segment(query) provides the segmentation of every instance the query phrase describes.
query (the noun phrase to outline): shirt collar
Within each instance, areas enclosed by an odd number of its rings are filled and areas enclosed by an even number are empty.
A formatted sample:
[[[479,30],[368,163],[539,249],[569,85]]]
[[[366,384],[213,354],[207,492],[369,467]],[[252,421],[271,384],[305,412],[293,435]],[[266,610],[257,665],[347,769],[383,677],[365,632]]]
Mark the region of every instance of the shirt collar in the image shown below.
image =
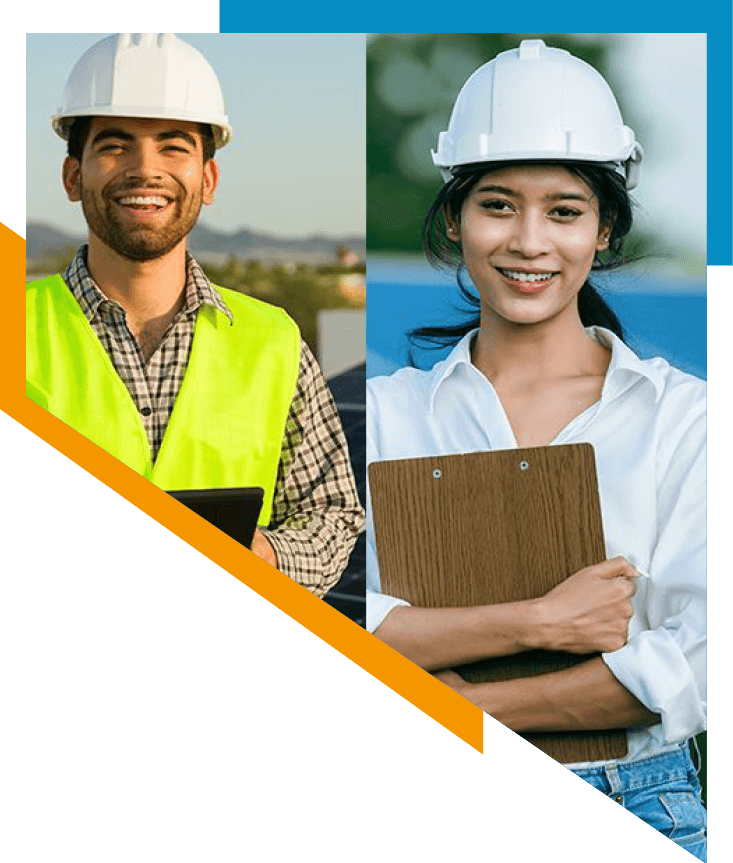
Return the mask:
[[[606,375],[601,398],[606,401],[626,389],[635,380],[641,378],[650,381],[654,387],[657,400],[664,390],[664,374],[658,363],[641,359],[617,336],[611,331],[601,327],[594,326],[586,328],[586,332],[600,344],[611,350],[612,356]],[[437,391],[450,377],[460,369],[469,367],[475,370],[471,358],[471,347],[474,339],[478,332],[478,328],[471,331],[464,336],[445,359],[435,365],[429,373],[427,382],[428,410],[432,412]]]
[[[87,244],[81,246],[62,276],[89,321],[93,320],[102,304],[111,302],[95,283],[91,276],[87,267]],[[195,313],[203,305],[211,306],[226,315],[232,324],[233,320],[232,313],[193,256],[187,253],[186,258],[186,275],[185,300],[182,313],[188,315]]]
[[[586,328],[586,332],[600,344],[611,350],[612,356],[607,372],[603,388],[602,399],[606,399],[618,394],[623,390],[627,389],[629,384],[638,379],[646,379],[653,385],[657,401],[661,396],[665,387],[664,363],[660,364],[659,360],[644,360],[639,357],[616,335],[608,329],[596,326]]]

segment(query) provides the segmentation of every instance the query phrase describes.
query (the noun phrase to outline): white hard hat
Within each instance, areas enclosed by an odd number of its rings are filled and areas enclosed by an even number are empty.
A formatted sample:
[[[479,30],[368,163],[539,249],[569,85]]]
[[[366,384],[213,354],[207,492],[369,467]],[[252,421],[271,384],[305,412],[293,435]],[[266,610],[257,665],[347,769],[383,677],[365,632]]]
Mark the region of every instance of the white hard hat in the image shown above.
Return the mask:
[[[57,134],[67,141],[70,125],[77,116],[100,116],[169,119],[211,124],[216,147],[223,147],[231,139],[231,130],[225,110],[220,84],[215,72],[200,52],[173,34],[118,34],[103,39],[89,48],[75,65],[67,82],[62,106],[52,118],[52,125]]]
[[[625,177],[627,189],[637,185],[643,151],[632,130],[624,124],[615,97],[605,80],[593,67],[564,50],[547,47],[543,40],[523,40],[518,49],[504,52],[475,71],[462,88],[455,103],[447,131],[440,133],[437,152],[432,151],[433,163],[442,168],[446,182],[457,167],[483,162],[527,160],[571,160],[608,164]]]

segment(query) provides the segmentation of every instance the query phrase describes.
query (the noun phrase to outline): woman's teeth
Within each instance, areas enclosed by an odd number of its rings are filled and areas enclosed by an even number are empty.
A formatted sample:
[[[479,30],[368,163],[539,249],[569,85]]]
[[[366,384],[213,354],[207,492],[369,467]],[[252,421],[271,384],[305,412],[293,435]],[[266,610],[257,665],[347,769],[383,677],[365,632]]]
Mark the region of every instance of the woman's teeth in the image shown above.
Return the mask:
[[[555,273],[533,273],[514,271],[497,267],[498,270],[506,277],[515,281],[532,283],[550,280]]]

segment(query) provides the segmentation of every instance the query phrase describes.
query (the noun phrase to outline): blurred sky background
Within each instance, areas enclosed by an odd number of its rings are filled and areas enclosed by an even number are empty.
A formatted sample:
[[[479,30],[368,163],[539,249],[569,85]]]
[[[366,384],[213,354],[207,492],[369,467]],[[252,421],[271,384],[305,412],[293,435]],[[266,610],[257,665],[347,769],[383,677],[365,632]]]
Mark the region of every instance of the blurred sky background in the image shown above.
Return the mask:
[[[317,232],[333,237],[365,234],[365,34],[241,34],[178,34],[204,54],[219,75],[233,132],[233,140],[217,154],[222,176],[214,204],[203,209],[201,222],[226,232],[245,227],[286,237],[305,237]],[[80,205],[67,202],[59,177],[66,144],[51,129],[50,117],[61,105],[65,83],[73,66],[87,48],[108,34],[27,34],[27,221],[42,221],[78,234],[87,232]]]
[[[437,132],[446,129],[455,96],[470,73],[501,50],[516,47],[523,38],[543,38],[548,45],[565,48],[592,63],[607,78],[619,102],[624,120],[634,131],[646,150],[640,184],[632,194],[638,204],[634,226],[646,252],[661,255],[661,265],[699,277],[705,274],[706,240],[706,34],[370,34],[368,41],[368,242],[370,251],[419,251],[420,220],[442,182],[428,151],[437,144]]]

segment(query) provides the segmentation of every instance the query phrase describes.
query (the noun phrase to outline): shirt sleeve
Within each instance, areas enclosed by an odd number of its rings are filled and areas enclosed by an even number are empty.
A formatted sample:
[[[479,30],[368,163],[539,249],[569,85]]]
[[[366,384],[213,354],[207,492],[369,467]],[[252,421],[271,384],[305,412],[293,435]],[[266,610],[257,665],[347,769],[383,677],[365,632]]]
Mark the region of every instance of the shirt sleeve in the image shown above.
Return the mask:
[[[367,578],[366,593],[366,630],[373,633],[381,624],[386,617],[395,607],[410,605],[406,601],[382,593],[374,534],[374,530],[369,483],[367,474],[367,534],[366,567]],[[373,428],[376,422],[376,404],[370,397],[368,389],[367,400],[367,429],[366,452],[367,470],[370,463],[379,459],[378,449],[373,432]]]
[[[366,622],[366,630],[373,633],[381,624],[389,613],[396,607],[410,605],[404,600],[381,593],[379,571],[375,546],[373,525],[369,492],[367,491],[367,573],[366,604],[367,615]]]
[[[668,743],[682,741],[706,729],[706,476],[705,417],[704,404],[693,407],[690,422],[680,423],[675,431],[675,444],[665,465],[660,465],[663,478],[658,487],[658,540],[651,560],[646,599],[647,629],[632,637],[621,650],[601,655],[604,661],[617,679],[650,710],[660,715],[665,738]]]
[[[264,534],[275,550],[280,570],[318,596],[323,596],[340,578],[364,524],[364,513],[359,501],[345,437],[333,399],[316,361],[305,342],[301,342],[300,364],[295,393],[287,419],[274,496],[271,522]]]

